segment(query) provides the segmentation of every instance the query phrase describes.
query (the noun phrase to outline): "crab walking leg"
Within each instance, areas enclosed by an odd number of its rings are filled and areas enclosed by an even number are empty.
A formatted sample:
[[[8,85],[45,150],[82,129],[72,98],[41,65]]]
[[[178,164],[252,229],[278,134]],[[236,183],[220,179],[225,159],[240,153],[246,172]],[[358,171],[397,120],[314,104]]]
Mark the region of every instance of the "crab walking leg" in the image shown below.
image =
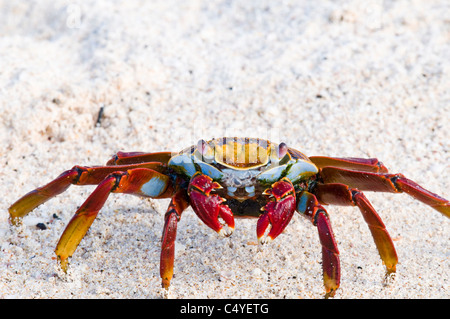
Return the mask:
[[[158,162],[162,163],[167,164],[171,157],[175,153],[169,152],[156,152],[152,153],[136,152],[117,152],[107,163],[107,165],[117,165],[132,164],[150,162]]]
[[[361,171],[374,172],[380,172],[387,173],[388,169],[384,166],[382,162],[375,158],[367,158],[369,159],[361,158],[342,158],[319,156],[312,156],[308,158],[319,168],[323,168],[329,166],[349,169]]]
[[[19,220],[38,206],[44,203],[50,199],[62,193],[68,189],[70,185],[97,185],[110,174],[117,171],[125,171],[129,169],[142,167],[151,169],[162,172],[166,169],[163,164],[156,162],[131,165],[111,166],[85,167],[81,166],[75,166],[71,169],[64,172],[51,182],[28,193],[22,197],[9,207],[10,220],[12,224],[17,224]]]
[[[95,219],[99,211],[103,206],[111,192],[118,193],[124,193],[155,198],[166,198],[172,196],[173,190],[169,183],[169,177],[151,169],[141,168],[137,168],[122,172],[116,172],[109,175],[101,182],[87,199],[76,212],[66,227],[56,247],[55,251],[62,269],[66,272],[68,265],[68,258],[72,256],[77,247]]]
[[[386,267],[388,275],[395,272],[398,259],[396,251],[392,240],[383,222],[364,194],[356,189],[350,189],[346,184],[317,184],[313,192],[319,201],[323,204],[350,206],[357,206],[360,210],[370,230],[378,251],[382,260]]]
[[[387,192],[400,193],[404,192],[416,199],[426,204],[435,209],[444,215],[450,218],[450,202],[447,200],[425,189],[413,181],[408,179],[401,174],[376,173],[356,171],[333,167],[324,167],[320,173],[324,183],[342,183],[347,185],[352,188],[357,188],[363,191]]]
[[[170,286],[170,282],[173,276],[174,261],[175,253],[175,242],[177,229],[177,225],[181,217],[182,212],[189,206],[189,200],[185,190],[181,188],[172,198],[166,213],[165,216],[165,223],[162,238],[162,245],[160,263],[160,275],[162,279],[162,287],[166,289]]]
[[[79,176],[79,171],[75,168],[64,172],[51,182],[28,193],[19,199],[9,207],[10,220],[13,225],[17,224],[20,220],[23,217],[38,206],[44,203],[53,197],[67,190],[71,184],[76,183]]]
[[[298,196],[297,207],[297,211],[312,222],[317,227],[322,248],[322,256],[323,278],[326,293],[325,298],[333,297],[340,284],[340,264],[339,253],[327,212],[320,204],[317,199],[313,194],[303,190]]]
[[[58,258],[58,260],[63,271],[67,272],[68,262],[68,257],[71,257],[74,252],[96,217],[99,211],[104,204],[109,194],[113,189],[117,182],[117,176],[110,176],[99,184],[95,190],[84,203],[76,212],[65,229],[56,247],[55,252]]]

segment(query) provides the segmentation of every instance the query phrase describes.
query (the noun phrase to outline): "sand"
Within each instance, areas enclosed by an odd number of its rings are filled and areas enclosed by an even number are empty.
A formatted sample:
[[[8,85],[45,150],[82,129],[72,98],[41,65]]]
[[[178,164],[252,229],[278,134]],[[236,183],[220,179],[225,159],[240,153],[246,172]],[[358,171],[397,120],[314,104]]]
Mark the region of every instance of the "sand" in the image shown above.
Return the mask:
[[[202,139],[224,136],[252,136],[283,142],[309,155],[377,157],[393,172],[399,172],[434,192],[449,199],[450,139],[450,6],[448,1],[217,1],[98,1],[0,1],[0,298],[322,298],[321,253],[317,230],[306,220],[296,215],[283,234],[268,246],[256,246],[255,220],[238,220],[234,235],[225,240],[201,223],[190,208],[179,222],[174,280],[168,294],[160,288],[159,267],[160,238],[168,200],[144,200],[128,195],[112,195],[73,256],[67,275],[58,270],[54,249],[63,229],[79,205],[93,191],[93,187],[74,187],[31,212],[19,227],[9,226],[7,208],[18,198],[75,165],[103,165],[116,151],[178,151]],[[356,207],[327,206],[341,255],[342,281],[335,299],[386,298],[449,298],[449,220],[434,210],[404,194],[365,193],[380,214],[396,245],[399,261],[394,281],[384,284],[384,269],[366,224]],[[104,113],[97,124],[99,109]],[[44,230],[35,226],[40,223],[46,226]]]

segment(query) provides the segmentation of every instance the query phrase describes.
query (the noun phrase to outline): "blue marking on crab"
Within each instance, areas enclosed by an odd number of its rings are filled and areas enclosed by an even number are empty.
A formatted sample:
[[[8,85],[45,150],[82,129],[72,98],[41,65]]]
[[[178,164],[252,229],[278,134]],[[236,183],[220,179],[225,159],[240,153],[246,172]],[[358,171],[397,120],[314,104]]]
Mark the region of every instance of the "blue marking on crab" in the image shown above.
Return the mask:
[[[177,172],[185,175],[190,178],[198,171],[199,171],[215,180],[221,180],[223,176],[222,172],[213,166],[203,162],[193,155],[181,154],[171,158],[168,165]]]
[[[160,195],[166,190],[167,186],[167,179],[165,180],[161,179],[157,177],[154,177],[151,179],[146,183],[142,185],[141,190],[142,193],[150,197],[156,197]]]
[[[279,180],[284,176],[288,178],[292,183],[296,182],[311,176],[317,173],[318,171],[317,167],[312,163],[302,160],[297,160],[297,161],[286,164],[281,165],[265,171],[261,173],[256,177],[258,181],[264,184],[273,183]]]
[[[296,162],[289,167],[286,176],[293,183],[294,183],[302,179],[304,179],[312,176],[313,175],[318,173],[318,168],[312,163],[307,161],[301,160],[297,160]]]
[[[298,201],[297,205],[297,209],[300,213],[304,214],[306,212],[308,201],[308,196],[304,194],[303,194],[299,196],[297,200]]]

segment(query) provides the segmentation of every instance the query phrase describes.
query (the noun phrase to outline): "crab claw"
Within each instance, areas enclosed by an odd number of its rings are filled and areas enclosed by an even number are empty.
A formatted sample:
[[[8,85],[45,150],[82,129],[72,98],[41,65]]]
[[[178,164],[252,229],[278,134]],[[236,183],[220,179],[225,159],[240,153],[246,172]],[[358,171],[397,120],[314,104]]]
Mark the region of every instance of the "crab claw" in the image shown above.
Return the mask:
[[[283,231],[290,221],[295,211],[296,205],[295,190],[292,184],[288,178],[284,178],[273,184],[271,188],[265,190],[263,194],[273,196],[273,200],[269,201],[262,209],[264,212],[257,221],[257,235],[258,241],[262,244],[270,242],[274,239]],[[264,235],[268,232],[267,236]]]
[[[216,194],[211,194],[211,190],[223,188],[218,183],[213,181],[209,176],[200,173],[196,173],[191,179],[189,186],[189,194],[192,208],[199,218],[209,227],[218,233],[222,236],[227,237],[233,233],[235,225],[233,215],[231,209],[223,203],[225,199]]]

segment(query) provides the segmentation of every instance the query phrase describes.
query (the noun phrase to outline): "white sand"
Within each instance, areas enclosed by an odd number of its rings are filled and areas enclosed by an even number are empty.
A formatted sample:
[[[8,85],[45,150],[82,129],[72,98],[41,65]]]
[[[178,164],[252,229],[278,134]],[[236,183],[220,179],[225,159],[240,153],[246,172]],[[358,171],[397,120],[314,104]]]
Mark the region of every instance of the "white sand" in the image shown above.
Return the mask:
[[[58,270],[53,250],[62,231],[76,209],[94,188],[74,187],[29,214],[20,228],[9,226],[7,207],[23,194],[47,182],[75,164],[88,165],[103,164],[117,151],[141,151],[180,150],[202,138],[226,136],[251,136],[283,141],[310,155],[377,157],[393,172],[401,172],[437,194],[450,198],[450,137],[450,5],[448,1],[242,1],[82,1],[0,1],[0,248],[0,298],[162,298],[159,273],[160,236],[168,200],[145,200],[125,195],[112,195],[73,256],[68,276]],[[175,274],[168,298],[321,298],[323,294],[320,246],[316,228],[297,215],[282,235],[261,251],[255,244],[255,220],[239,220],[232,239],[222,239],[200,222],[190,208],[179,223]],[[342,279],[336,298],[449,298],[449,220],[434,210],[406,195],[366,193],[394,238],[400,262],[394,283],[383,286],[384,269],[367,227],[357,208],[328,207],[341,255]],[[105,113],[100,126],[94,126],[101,105]],[[46,223],[47,230],[36,229],[36,223]]]

